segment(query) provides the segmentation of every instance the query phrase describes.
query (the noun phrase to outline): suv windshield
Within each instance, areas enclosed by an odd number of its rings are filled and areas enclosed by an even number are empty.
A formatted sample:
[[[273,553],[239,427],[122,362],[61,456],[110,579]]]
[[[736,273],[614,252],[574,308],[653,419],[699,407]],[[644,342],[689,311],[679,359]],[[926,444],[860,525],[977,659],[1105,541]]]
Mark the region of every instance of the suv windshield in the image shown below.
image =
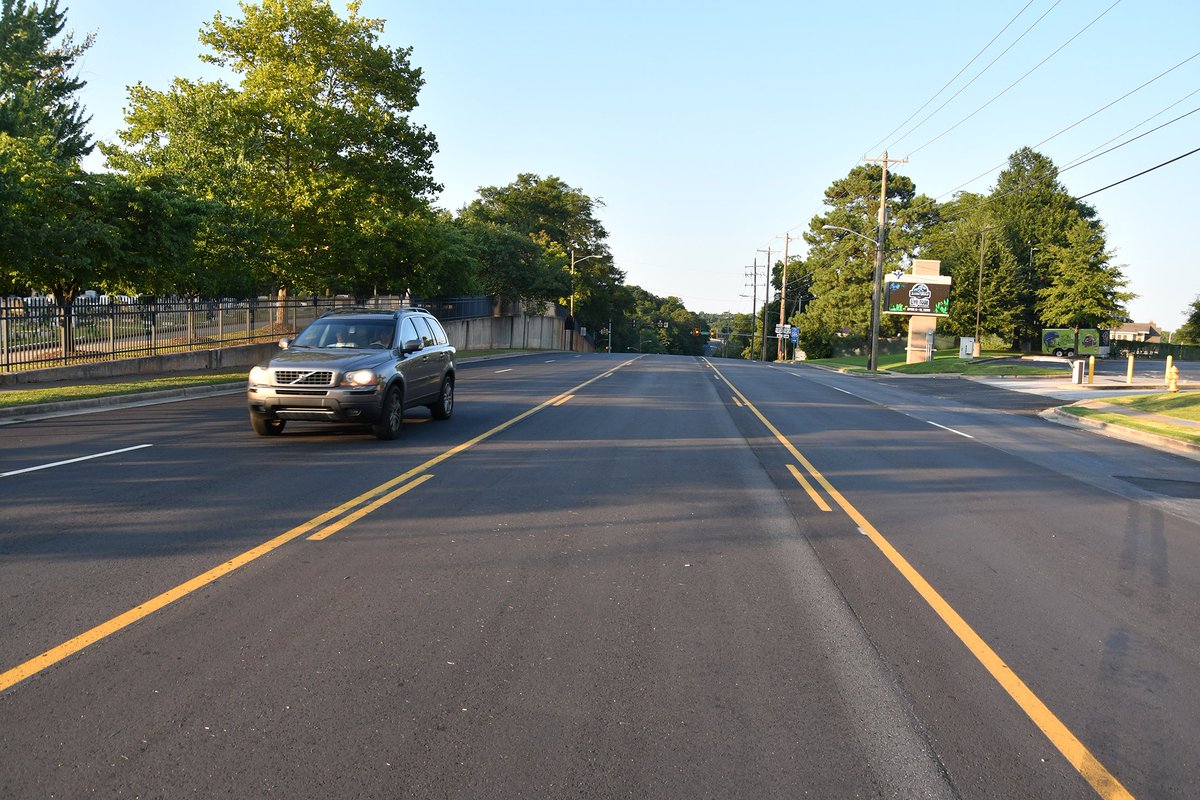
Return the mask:
[[[298,335],[291,345],[301,347],[328,348],[367,348],[386,349],[392,347],[392,339],[394,328],[394,321],[387,320],[323,319],[314,322]]]

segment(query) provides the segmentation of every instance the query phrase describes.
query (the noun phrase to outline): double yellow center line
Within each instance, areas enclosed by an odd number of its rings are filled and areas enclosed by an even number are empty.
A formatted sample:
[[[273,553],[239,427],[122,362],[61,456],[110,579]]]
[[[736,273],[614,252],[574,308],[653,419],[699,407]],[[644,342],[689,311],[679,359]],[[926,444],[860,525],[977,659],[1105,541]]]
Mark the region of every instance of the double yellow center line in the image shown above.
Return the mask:
[[[1133,795],[1097,760],[1089,750],[956,611],[890,543],[711,362],[706,362],[733,393],[736,402],[750,410],[782,445],[850,518],[925,601],[1085,780],[1106,800],[1132,799]],[[822,510],[830,510],[812,486],[794,466],[789,464],[792,473]]]
[[[306,536],[311,540],[323,540],[431,479],[430,469],[504,431],[546,408],[563,404],[588,385],[611,375],[633,361],[627,361],[498,425],[487,431],[428,460],[422,464],[241,554],[110,619],[0,674],[0,693],[5,690],[104,639],[294,540]]]

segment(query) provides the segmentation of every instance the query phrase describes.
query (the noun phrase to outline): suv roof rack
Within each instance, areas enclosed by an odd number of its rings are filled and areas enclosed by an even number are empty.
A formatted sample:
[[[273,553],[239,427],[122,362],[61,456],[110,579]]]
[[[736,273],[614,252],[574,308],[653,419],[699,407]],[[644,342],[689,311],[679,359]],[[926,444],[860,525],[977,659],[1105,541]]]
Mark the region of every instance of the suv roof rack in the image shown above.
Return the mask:
[[[381,314],[394,315],[398,313],[415,311],[418,312],[431,313],[425,307],[411,306],[404,306],[394,309],[365,307],[359,306],[348,306],[327,310],[321,316],[360,314]]]

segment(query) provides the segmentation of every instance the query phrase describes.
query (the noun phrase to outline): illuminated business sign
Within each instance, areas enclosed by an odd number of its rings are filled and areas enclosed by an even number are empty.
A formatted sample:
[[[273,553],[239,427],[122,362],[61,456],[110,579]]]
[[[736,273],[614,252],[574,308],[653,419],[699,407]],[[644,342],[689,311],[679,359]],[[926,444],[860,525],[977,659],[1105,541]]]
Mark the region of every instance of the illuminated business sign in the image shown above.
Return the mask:
[[[883,309],[885,313],[903,315],[948,316],[951,277],[935,275],[915,275],[907,274],[894,279],[890,278],[884,282],[883,292],[884,296]]]

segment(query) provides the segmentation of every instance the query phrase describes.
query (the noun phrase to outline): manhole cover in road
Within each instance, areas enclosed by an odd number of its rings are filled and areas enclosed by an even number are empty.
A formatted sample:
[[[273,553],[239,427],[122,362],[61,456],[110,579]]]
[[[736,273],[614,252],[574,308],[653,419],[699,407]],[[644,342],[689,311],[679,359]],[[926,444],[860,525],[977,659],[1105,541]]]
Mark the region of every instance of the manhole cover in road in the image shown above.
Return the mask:
[[[1200,482],[1150,478],[1133,476],[1113,476],[1117,479],[1123,480],[1148,491],[1176,498],[1191,499],[1200,499]]]

